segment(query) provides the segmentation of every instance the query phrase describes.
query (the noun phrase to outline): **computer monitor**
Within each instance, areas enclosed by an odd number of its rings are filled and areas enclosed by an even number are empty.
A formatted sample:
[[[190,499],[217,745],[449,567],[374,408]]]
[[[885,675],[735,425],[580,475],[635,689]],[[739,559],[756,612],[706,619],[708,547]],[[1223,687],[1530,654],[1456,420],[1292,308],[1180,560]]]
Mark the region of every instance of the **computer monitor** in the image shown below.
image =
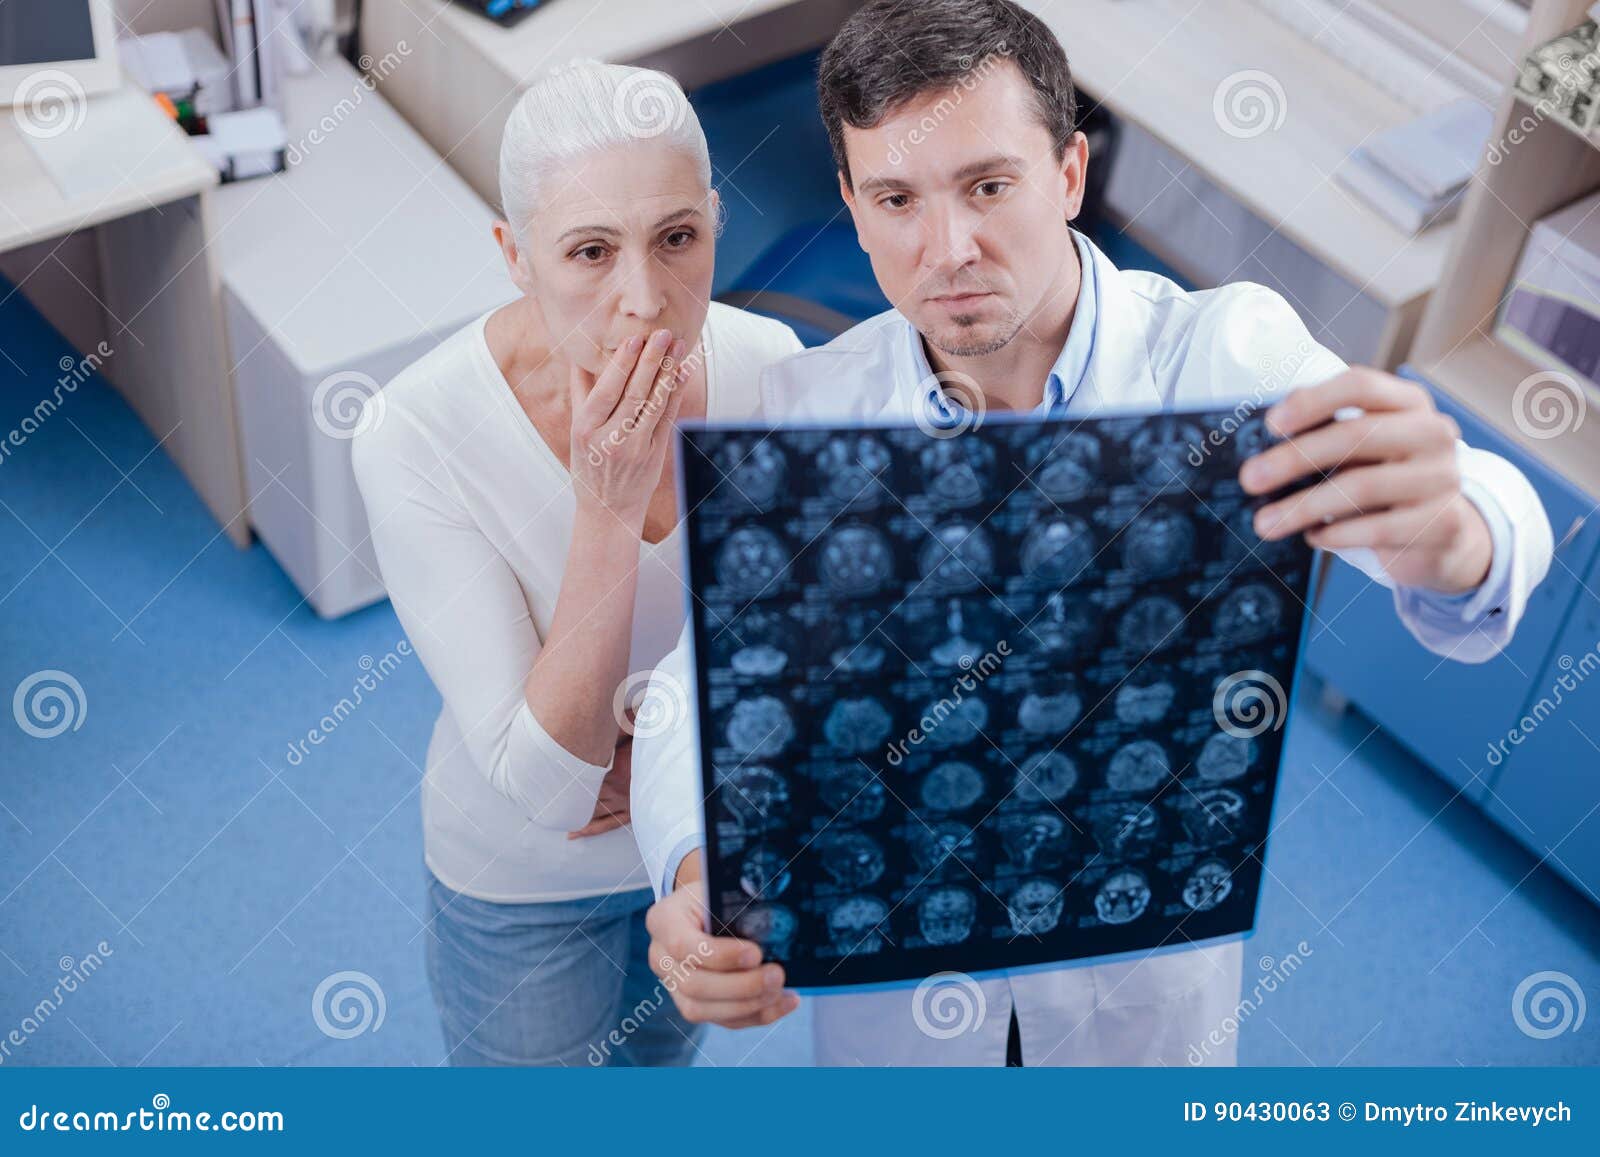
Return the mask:
[[[63,84],[80,86],[85,95],[115,88],[119,82],[112,0],[0,0],[0,107],[28,100],[31,90],[48,87],[59,94]],[[59,76],[40,76],[46,73],[64,74],[70,79],[63,82]]]

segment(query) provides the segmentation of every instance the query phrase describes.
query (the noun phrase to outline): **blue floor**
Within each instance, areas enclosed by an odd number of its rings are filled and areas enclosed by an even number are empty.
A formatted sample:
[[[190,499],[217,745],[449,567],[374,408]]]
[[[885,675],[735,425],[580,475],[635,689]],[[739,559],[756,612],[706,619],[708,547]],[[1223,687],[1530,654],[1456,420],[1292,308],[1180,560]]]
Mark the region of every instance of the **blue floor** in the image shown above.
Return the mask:
[[[316,619],[260,544],[242,552],[225,541],[175,468],[115,392],[96,377],[0,460],[0,687],[7,696],[34,671],[65,670],[84,690],[79,726],[47,740],[0,728],[0,1037],[30,1017],[67,968],[99,951],[104,963],[2,1059],[9,1064],[436,1064],[444,1053],[422,972],[418,767],[439,700],[415,658],[401,662],[298,766],[287,753],[402,637],[386,603],[332,624]],[[1282,958],[1306,940],[1305,964],[1243,1020],[1240,1055],[1246,1064],[1568,1064],[1600,1062],[1600,1032],[1592,1028],[1541,1042],[1521,1033],[1511,1017],[1511,993],[1525,975],[1547,969],[1590,978],[1600,971],[1600,914],[1487,823],[1357,715],[1329,719],[1303,690],[1292,731],[1258,934],[1247,947],[1246,991],[1260,957]],[[72,351],[14,294],[0,312],[0,433],[19,429]],[[311,996],[323,978],[348,969],[374,977],[386,1001],[381,1028],[350,1039],[330,1038],[315,1025]],[[805,1011],[771,1031],[711,1034],[702,1064],[803,1064],[811,1054]]]

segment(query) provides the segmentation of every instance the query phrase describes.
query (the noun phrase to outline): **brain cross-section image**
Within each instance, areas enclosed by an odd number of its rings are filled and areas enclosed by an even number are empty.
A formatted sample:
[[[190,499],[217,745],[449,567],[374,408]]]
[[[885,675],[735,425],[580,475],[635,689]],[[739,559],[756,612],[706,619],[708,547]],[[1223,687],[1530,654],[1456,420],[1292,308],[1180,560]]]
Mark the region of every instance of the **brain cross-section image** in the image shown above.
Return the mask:
[[[929,432],[908,421],[842,427],[684,424],[679,443],[709,906],[717,933],[753,939],[799,989],[918,981],[940,971],[984,971],[1115,958],[1249,933],[1254,923],[1313,556],[1301,538],[1266,543],[1253,532],[1253,512],[1282,495],[1247,496],[1236,480],[1242,460],[1277,440],[1246,404],[1211,411],[1048,419],[993,414],[965,429]]]

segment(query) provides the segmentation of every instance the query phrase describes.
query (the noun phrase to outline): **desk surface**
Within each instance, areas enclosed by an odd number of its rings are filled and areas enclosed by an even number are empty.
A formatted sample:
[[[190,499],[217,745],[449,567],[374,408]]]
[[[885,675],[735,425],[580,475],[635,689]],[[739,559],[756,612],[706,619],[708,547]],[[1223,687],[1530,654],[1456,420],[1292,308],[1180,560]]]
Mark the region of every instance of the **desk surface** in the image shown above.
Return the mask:
[[[619,62],[636,61],[700,36],[729,37],[729,47],[736,45],[742,32],[735,25],[806,0],[550,0],[508,30],[450,0],[404,0],[426,18],[467,41],[504,72],[522,78],[542,62],[554,63],[576,57],[590,57]]]
[[[1267,223],[1387,307],[1401,307],[1427,294],[1438,281],[1454,229],[1448,224],[1412,237],[1392,226],[1332,179],[1345,155],[1375,132],[1408,119],[1412,113],[1323,49],[1273,20],[1245,0],[1023,0],[1065,43],[1078,83],[1090,95],[1185,156],[1199,171]],[[582,54],[622,62],[658,56],[690,40],[727,38],[729,55],[750,36],[749,21],[800,4],[831,20],[839,10],[812,0],[607,0],[554,0],[508,31],[447,0],[384,0],[409,6],[434,34],[457,39],[506,77],[513,91],[547,63]],[[1220,84],[1246,69],[1268,73],[1283,89],[1284,122],[1276,129],[1251,138],[1230,136],[1212,110]],[[671,69],[680,74],[680,57],[672,57]],[[702,78],[679,75],[690,86]]]
[[[138,159],[104,187],[75,197],[65,197],[36,154],[33,144],[10,109],[0,109],[0,237],[0,252],[65,234],[192,195],[217,184],[219,178],[210,164],[190,145],[183,134],[143,91],[127,87],[90,98],[80,124],[66,131],[75,136],[68,144],[95,148],[94,135],[114,130],[116,153]],[[40,142],[46,147],[62,143],[53,139]]]
[[[1387,307],[1401,306],[1429,292],[1439,279],[1455,226],[1440,226],[1413,237],[1395,228],[1332,179],[1344,157],[1375,132],[1407,120],[1414,114],[1332,56],[1243,0],[1022,0],[1048,23],[1067,46],[1076,81],[1094,98],[1185,156],[1196,169],[1267,223]],[[1218,89],[1229,76],[1247,70],[1266,72],[1283,88],[1283,120],[1278,128],[1247,139],[1225,133],[1212,109]]]

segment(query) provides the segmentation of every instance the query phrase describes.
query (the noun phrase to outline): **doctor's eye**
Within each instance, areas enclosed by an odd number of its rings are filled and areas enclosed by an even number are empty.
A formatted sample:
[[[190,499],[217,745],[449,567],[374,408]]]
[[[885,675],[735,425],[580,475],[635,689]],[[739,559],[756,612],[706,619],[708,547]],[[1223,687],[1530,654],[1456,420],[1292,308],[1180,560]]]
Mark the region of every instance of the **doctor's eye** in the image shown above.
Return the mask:
[[[995,179],[981,182],[974,187],[974,193],[980,197],[986,198],[998,196],[1011,186],[1009,181]]]
[[[899,193],[893,193],[880,198],[878,203],[881,207],[892,210],[899,210],[908,206],[910,202],[909,194]]]

